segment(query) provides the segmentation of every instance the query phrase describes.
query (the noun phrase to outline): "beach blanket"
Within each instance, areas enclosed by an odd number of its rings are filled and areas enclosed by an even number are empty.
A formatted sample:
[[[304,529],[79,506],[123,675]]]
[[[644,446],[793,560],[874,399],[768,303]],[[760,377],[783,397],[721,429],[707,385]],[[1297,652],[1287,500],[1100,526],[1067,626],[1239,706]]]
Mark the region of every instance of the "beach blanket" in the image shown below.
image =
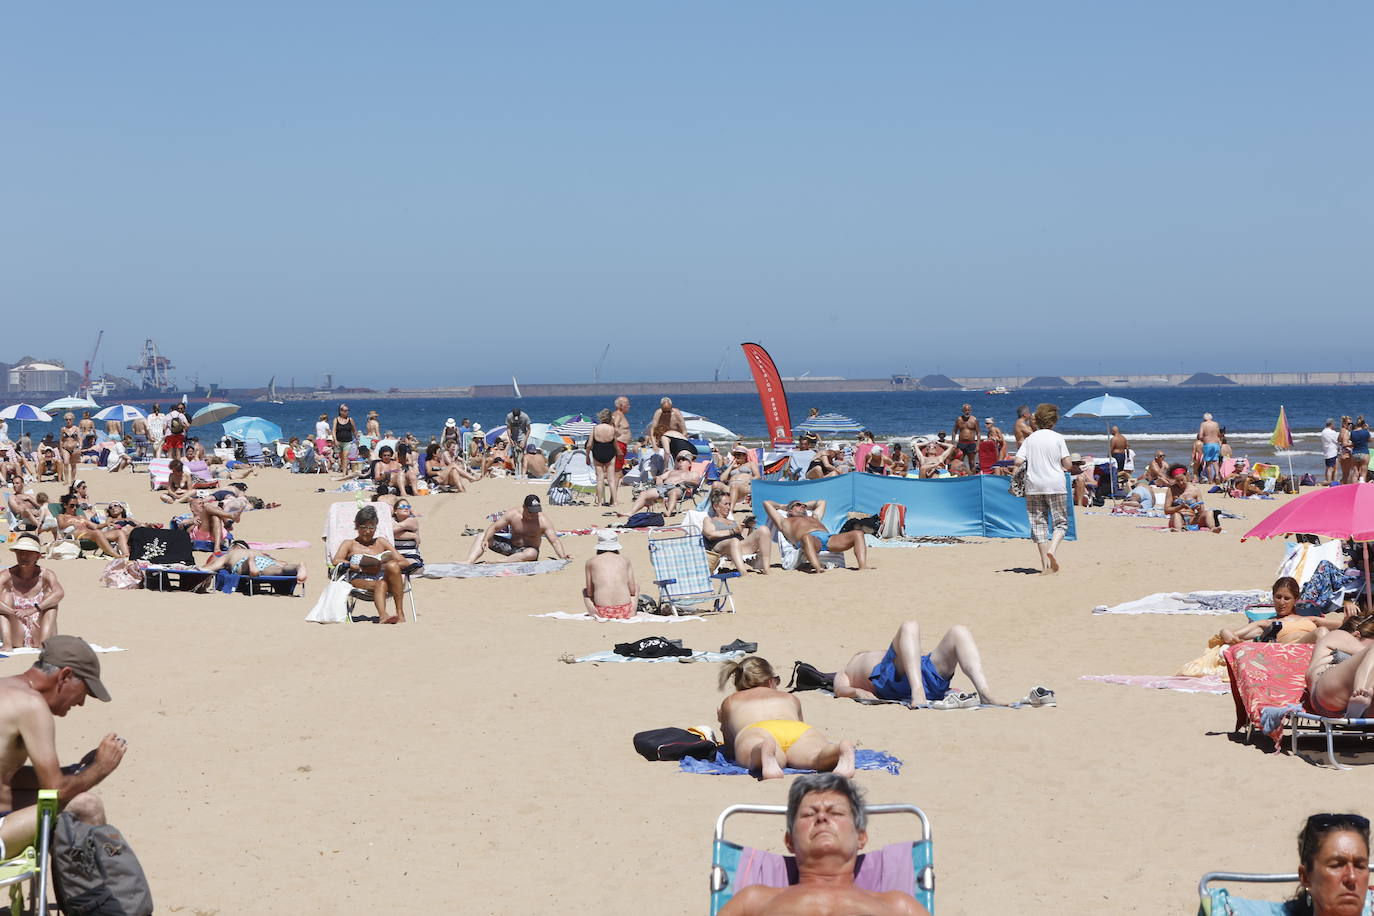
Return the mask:
[[[470,564],[466,563],[427,563],[420,574],[426,578],[469,578],[525,576],[547,573],[559,570],[567,566],[572,561],[563,559],[553,560],[545,560],[511,563]]]
[[[1224,679],[1212,676],[1202,677],[1123,675],[1083,675],[1080,680],[1091,681],[1147,688],[1166,689],[1190,693],[1205,693],[1223,695],[1230,692],[1230,686]]]
[[[1231,690],[1237,711],[1238,724],[1250,723],[1261,729],[1274,740],[1277,749],[1283,735],[1282,718],[1276,724],[1272,713],[1268,721],[1269,728],[1265,728],[1264,710],[1269,707],[1289,707],[1302,703],[1306,690],[1306,670],[1310,662],[1313,645],[1245,642],[1228,648],[1221,653],[1231,674]]]
[[[748,770],[729,761],[722,752],[717,751],[716,757],[709,761],[692,758],[683,758],[679,763],[679,771],[703,775],[748,775]],[[885,770],[894,775],[899,774],[903,763],[899,758],[882,751],[863,749],[857,749],[856,754],[856,769],[865,770]],[[813,770],[784,768],[784,774],[800,774],[816,772]]]
[[[37,648],[29,647],[17,647],[5,651],[5,653],[0,654],[0,658],[22,655],[38,655],[41,650]],[[109,647],[105,647],[92,643],[88,643],[93,651],[100,653],[107,653],[128,651],[120,647],[115,646]]]
[[[883,539],[870,534],[865,534],[865,541],[868,548],[914,548],[947,547],[955,545],[947,543],[926,543],[905,539]]]
[[[308,549],[312,546],[310,541],[300,541],[255,542],[247,542],[247,546],[256,550],[297,549]]]
[[[582,663],[648,663],[674,662],[683,663],[706,662],[722,662],[735,661],[743,658],[746,653],[738,651],[724,653],[708,651],[695,652],[688,656],[668,656],[656,658],[643,658],[620,655],[611,650],[606,650],[574,658],[569,654],[562,655],[559,660],[569,664]]]
[[[668,623],[705,620],[700,616],[691,615],[675,616],[669,616],[637,612],[628,618],[620,619],[597,618],[587,613],[549,612],[549,613],[528,615],[534,617],[604,623],[640,623],[657,622]]]
[[[1268,590],[1249,590],[1217,591],[1203,590],[1184,593],[1175,592],[1151,594],[1141,599],[1112,606],[1099,605],[1093,608],[1092,614],[1160,614],[1217,615],[1242,612],[1250,608],[1269,604],[1273,600]]]

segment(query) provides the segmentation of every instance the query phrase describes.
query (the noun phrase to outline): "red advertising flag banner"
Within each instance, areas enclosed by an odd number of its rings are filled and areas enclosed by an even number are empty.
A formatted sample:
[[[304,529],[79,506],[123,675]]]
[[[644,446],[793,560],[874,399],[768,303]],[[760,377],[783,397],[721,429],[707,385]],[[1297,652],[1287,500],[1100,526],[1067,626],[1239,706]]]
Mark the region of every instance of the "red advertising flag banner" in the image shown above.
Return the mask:
[[[758,390],[770,440],[774,445],[792,442],[792,433],[786,396],[780,375],[771,357],[763,347],[754,343],[742,343],[742,347]]]

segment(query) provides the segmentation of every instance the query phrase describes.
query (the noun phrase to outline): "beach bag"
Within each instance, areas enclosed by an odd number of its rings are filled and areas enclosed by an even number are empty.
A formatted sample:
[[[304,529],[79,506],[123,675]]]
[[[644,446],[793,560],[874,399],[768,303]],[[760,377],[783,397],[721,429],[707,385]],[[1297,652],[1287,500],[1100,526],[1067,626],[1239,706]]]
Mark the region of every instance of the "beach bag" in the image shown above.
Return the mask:
[[[79,558],[81,555],[81,549],[78,543],[74,541],[61,541],[51,544],[47,552],[47,558],[55,560],[60,559],[68,559]]]
[[[878,532],[878,537],[886,539],[901,537],[904,533],[906,508],[903,504],[887,503],[882,506],[879,513],[880,524]]]
[[[629,528],[638,528],[659,527],[664,525],[665,518],[663,514],[658,512],[638,512],[629,517],[626,522],[624,527]]]
[[[100,579],[102,585],[109,588],[124,589],[134,589],[143,587],[143,576],[142,571],[137,564],[130,560],[117,558],[110,561],[103,570]]]
[[[564,506],[573,504],[573,497],[570,489],[565,486],[550,486],[547,495],[548,502],[553,505]]]
[[[150,916],[154,910],[149,883],[138,859],[118,829],[108,824],[93,827],[64,812],[58,816],[53,829],[51,855],[53,885],[59,905],[68,916]]]
[[[614,649],[615,654],[631,658],[643,658],[648,659],[668,657],[684,657],[693,655],[692,650],[683,647],[680,640],[673,641],[661,636],[644,637],[632,643],[615,644]]]
[[[676,727],[666,727],[637,733],[633,738],[633,746],[640,755],[651,761],[667,761],[680,760],[684,757],[693,757],[704,760],[710,760],[715,757],[718,747],[714,742],[706,739],[694,732]]]
[[[186,426],[178,414],[173,414],[168,425],[169,432],[173,435],[180,435],[185,432]]]
[[[309,622],[315,622],[325,624],[346,622],[348,615],[348,598],[353,586],[346,580],[332,581],[324,588],[315,605],[305,619]]]
[[[1316,486],[1315,476],[1310,473],[1305,473],[1300,480],[1300,486],[1307,487],[1312,487]]]
[[[799,660],[794,663],[794,668],[786,689],[792,692],[820,689],[832,690],[835,674],[822,672],[811,664]]]
[[[1026,496],[1027,474],[1027,462],[1020,462],[1014,468],[1013,472],[1010,477],[1009,488],[1009,493],[1016,497],[1023,498]]]

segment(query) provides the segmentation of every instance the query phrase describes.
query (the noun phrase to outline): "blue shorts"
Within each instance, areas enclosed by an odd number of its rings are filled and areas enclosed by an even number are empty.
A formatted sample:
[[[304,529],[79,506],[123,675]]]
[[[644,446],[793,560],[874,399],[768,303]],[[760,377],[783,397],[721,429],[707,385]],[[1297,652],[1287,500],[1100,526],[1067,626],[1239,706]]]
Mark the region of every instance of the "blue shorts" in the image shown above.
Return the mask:
[[[814,537],[818,543],[818,548],[823,551],[828,549],[828,543],[830,536],[827,532],[820,530],[807,531],[807,536]]]
[[[1203,448],[1203,461],[1206,462],[1220,461],[1221,457],[1221,447],[1219,443],[1204,443]]]
[[[913,697],[911,685],[905,674],[897,670],[894,649],[889,647],[883,658],[868,676],[875,694],[882,699],[910,701]],[[928,653],[921,657],[921,674],[923,691],[926,699],[931,701],[941,699],[949,692],[950,678],[939,675]]]

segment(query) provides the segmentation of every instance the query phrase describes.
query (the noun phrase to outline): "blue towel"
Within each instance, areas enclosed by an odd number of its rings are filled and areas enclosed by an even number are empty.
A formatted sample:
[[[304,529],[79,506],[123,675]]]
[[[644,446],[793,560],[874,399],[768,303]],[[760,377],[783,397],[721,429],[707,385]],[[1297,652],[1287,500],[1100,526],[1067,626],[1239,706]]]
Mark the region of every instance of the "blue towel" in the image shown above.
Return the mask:
[[[1291,712],[1302,712],[1303,708],[1299,705],[1289,705],[1287,706],[1272,706],[1262,708],[1261,713],[1260,731],[1266,734],[1271,733],[1279,728],[1284,718]]]
[[[683,758],[680,762],[680,771],[704,775],[748,775],[746,769],[727,760],[719,750],[713,760],[705,761],[694,758]],[[859,748],[856,752],[856,769],[867,770],[875,770],[884,769],[894,775],[899,774],[902,764],[901,760],[885,752]],[[816,772],[812,770],[785,768],[784,772],[788,774],[799,774]]]

